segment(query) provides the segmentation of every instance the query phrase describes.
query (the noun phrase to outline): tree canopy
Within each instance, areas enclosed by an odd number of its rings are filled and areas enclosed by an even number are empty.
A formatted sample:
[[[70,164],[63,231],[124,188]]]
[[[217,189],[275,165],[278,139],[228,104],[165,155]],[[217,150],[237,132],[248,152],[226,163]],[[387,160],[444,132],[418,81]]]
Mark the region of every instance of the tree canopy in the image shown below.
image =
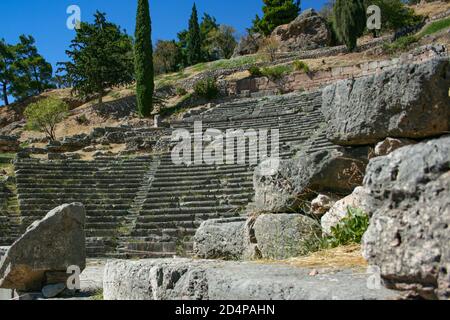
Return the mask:
[[[8,95],[12,95],[16,99],[21,100],[42,93],[44,90],[55,87],[53,79],[53,72],[51,64],[46,61],[38,52],[34,38],[31,36],[20,35],[18,44],[11,45],[2,40],[0,42],[0,96],[3,100],[5,105],[8,105]]]
[[[64,76],[67,82],[71,84],[74,92],[82,96],[98,95],[100,104],[107,88],[128,84],[134,80],[132,39],[123,31],[117,25],[107,21],[105,14],[98,11],[94,14],[95,22],[91,24],[90,23],[82,22],[79,29],[76,29],[76,37],[71,41],[70,49],[65,52],[72,61],[60,63],[61,67],[58,71],[65,72]]]
[[[253,26],[252,30],[260,32],[267,36],[270,35],[275,28],[281,25],[289,23],[295,19],[299,15],[300,11],[300,0],[263,0],[264,4],[263,9],[264,16],[261,18],[257,15],[253,22]]]

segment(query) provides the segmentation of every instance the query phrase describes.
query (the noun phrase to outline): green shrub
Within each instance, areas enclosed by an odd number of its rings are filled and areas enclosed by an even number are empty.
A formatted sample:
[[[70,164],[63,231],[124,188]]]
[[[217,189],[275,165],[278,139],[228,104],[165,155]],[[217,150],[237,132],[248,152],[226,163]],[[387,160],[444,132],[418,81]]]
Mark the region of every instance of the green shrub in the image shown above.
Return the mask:
[[[56,125],[60,122],[67,117],[69,108],[67,104],[60,99],[52,98],[47,98],[31,104],[26,108],[24,114],[27,121],[27,128],[32,130],[36,130],[45,133],[48,138],[52,141],[56,139],[55,133]]]
[[[283,77],[283,76],[292,72],[292,66],[288,65],[278,65],[280,66],[268,67],[262,69],[262,74],[267,77],[273,80],[277,80]]]
[[[396,53],[397,52],[401,52],[407,50],[411,44],[418,42],[420,39],[418,36],[414,35],[409,35],[407,36],[401,37],[399,38],[395,41],[389,44],[385,44],[383,50],[384,48],[384,51],[390,54]]]
[[[205,98],[209,100],[216,98],[219,94],[219,90],[216,82],[214,78],[206,78],[208,79],[201,80],[196,83],[194,87],[194,91],[197,96]]]
[[[361,243],[362,237],[366,231],[369,225],[369,218],[367,214],[360,209],[356,208],[348,207],[348,214],[345,218],[341,220],[339,224],[331,228],[331,235],[328,239],[329,244],[333,247],[355,243],[357,244]]]
[[[176,90],[176,95],[179,96],[183,96],[187,94],[187,90],[181,87],[177,87]]]
[[[260,68],[256,66],[251,66],[248,70],[250,73],[252,77],[259,77],[263,76],[263,74]]]
[[[89,124],[89,119],[85,116],[87,115],[83,114],[81,115],[76,117],[75,119],[77,123],[77,124],[81,125],[85,125]]]
[[[297,60],[293,62],[293,64],[294,70],[299,71],[304,71],[305,73],[309,73],[310,71],[310,69],[307,63],[304,62],[299,60]]]
[[[317,237],[317,238],[304,243],[304,245],[310,253],[325,249],[329,249],[351,244],[360,244],[364,233],[365,233],[369,225],[369,217],[365,212],[357,208],[348,207],[347,210],[348,214],[345,218],[341,220],[339,224],[331,228],[331,235],[327,236]]]

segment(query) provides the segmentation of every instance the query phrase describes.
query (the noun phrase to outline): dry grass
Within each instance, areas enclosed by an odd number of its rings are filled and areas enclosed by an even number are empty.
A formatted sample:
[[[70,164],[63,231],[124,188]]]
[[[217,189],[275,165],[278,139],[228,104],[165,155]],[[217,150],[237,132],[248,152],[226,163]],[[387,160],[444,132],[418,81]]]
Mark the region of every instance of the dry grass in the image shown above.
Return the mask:
[[[420,4],[411,6],[415,11],[418,14],[426,16],[434,16],[444,12],[450,9],[450,2],[442,1],[434,1],[436,2],[425,3],[421,5]]]
[[[257,261],[260,263],[281,263],[296,267],[305,268],[335,269],[348,268],[361,269],[367,267],[367,263],[361,253],[361,245],[349,245],[347,246],[343,246],[331,249],[322,250],[303,257],[298,257],[280,261],[266,260]]]

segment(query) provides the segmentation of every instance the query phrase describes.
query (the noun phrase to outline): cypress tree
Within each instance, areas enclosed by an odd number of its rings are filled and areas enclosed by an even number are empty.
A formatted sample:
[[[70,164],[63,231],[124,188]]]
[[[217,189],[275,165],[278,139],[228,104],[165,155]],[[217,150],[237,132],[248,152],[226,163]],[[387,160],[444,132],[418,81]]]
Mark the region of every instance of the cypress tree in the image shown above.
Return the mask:
[[[138,112],[141,117],[150,117],[153,107],[154,78],[153,57],[153,53],[151,37],[151,23],[149,5],[148,0],[138,0],[135,37],[135,48],[134,52],[135,56],[136,95]]]
[[[333,27],[340,41],[344,42],[347,47],[350,51],[354,51],[357,46],[357,39],[363,34],[366,24],[366,12],[364,4],[364,0],[337,0],[333,8]]]
[[[202,41],[201,32],[198,20],[198,15],[195,3],[194,3],[191,16],[189,22],[188,36],[187,43],[187,52],[188,64],[192,65],[196,64],[202,61]]]

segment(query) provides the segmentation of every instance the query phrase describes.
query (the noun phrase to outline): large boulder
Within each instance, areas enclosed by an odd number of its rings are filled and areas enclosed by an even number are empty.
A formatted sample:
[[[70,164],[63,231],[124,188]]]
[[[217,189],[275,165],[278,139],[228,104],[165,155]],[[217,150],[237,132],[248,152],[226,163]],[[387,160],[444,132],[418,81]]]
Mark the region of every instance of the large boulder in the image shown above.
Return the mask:
[[[104,300],[265,300],[350,300],[385,299],[394,298],[397,294],[383,288],[379,290],[370,290],[367,285],[370,274],[356,273],[349,270],[331,271],[324,271],[318,276],[311,276],[311,269],[295,267],[287,265],[267,264],[259,264],[251,262],[235,262],[204,260],[176,259],[152,259],[135,261],[111,260],[106,264],[103,278]]]
[[[65,274],[69,266],[78,266],[82,271],[85,267],[86,262],[85,233],[84,229],[85,221],[85,210],[82,204],[74,203],[63,205],[52,210],[41,220],[33,223],[22,236],[11,246],[0,262],[0,288],[15,289],[19,291],[39,291],[45,284],[50,284],[47,278],[54,278],[56,274]]]
[[[294,20],[288,24],[279,26],[272,32],[271,37],[280,43],[280,50],[286,52],[302,50],[311,50],[330,45],[332,38],[332,34],[325,19],[319,15],[314,9],[309,9],[304,11]]]
[[[298,214],[269,214],[267,215],[262,215],[257,218],[253,227],[254,233],[256,239],[259,252],[262,258],[267,259],[283,259],[305,255],[308,251],[308,245],[321,236],[322,231],[319,223],[315,220],[306,216]]]
[[[234,51],[233,56],[234,57],[235,57],[257,53],[264,40],[264,36],[262,34],[258,33],[252,33],[242,37]]]
[[[448,58],[435,58],[424,63],[418,64],[407,64],[377,74],[359,78],[340,81],[327,87],[323,91],[322,111],[328,123],[327,130],[327,135],[330,140],[341,145],[352,145],[373,144],[387,137],[408,138],[420,138],[436,136],[449,131],[450,127],[450,114],[448,90],[450,86],[450,63]]]
[[[255,208],[260,211],[265,212],[290,212],[295,211],[305,203],[305,199],[311,201],[315,193],[326,192],[346,195],[352,192],[356,186],[361,185],[363,176],[367,162],[368,149],[364,147],[350,150],[345,148],[341,148],[319,151],[311,154],[301,153],[297,154],[294,158],[280,161],[277,172],[273,176],[268,176],[257,167],[253,178],[255,191]]]
[[[198,257],[208,259],[228,259],[233,260],[241,258],[244,248],[244,233],[246,220],[245,218],[237,217],[238,218],[220,219],[208,220],[202,223],[195,234],[194,241],[194,254]]]
[[[371,209],[373,213],[369,227],[363,239],[363,253],[369,263],[380,267],[382,276],[388,287],[408,291],[423,298],[432,299],[437,298],[450,299],[450,234],[449,230],[450,220],[450,136],[411,146],[404,147],[386,156],[372,159],[368,166],[364,184],[370,190],[370,197],[377,201]]]

